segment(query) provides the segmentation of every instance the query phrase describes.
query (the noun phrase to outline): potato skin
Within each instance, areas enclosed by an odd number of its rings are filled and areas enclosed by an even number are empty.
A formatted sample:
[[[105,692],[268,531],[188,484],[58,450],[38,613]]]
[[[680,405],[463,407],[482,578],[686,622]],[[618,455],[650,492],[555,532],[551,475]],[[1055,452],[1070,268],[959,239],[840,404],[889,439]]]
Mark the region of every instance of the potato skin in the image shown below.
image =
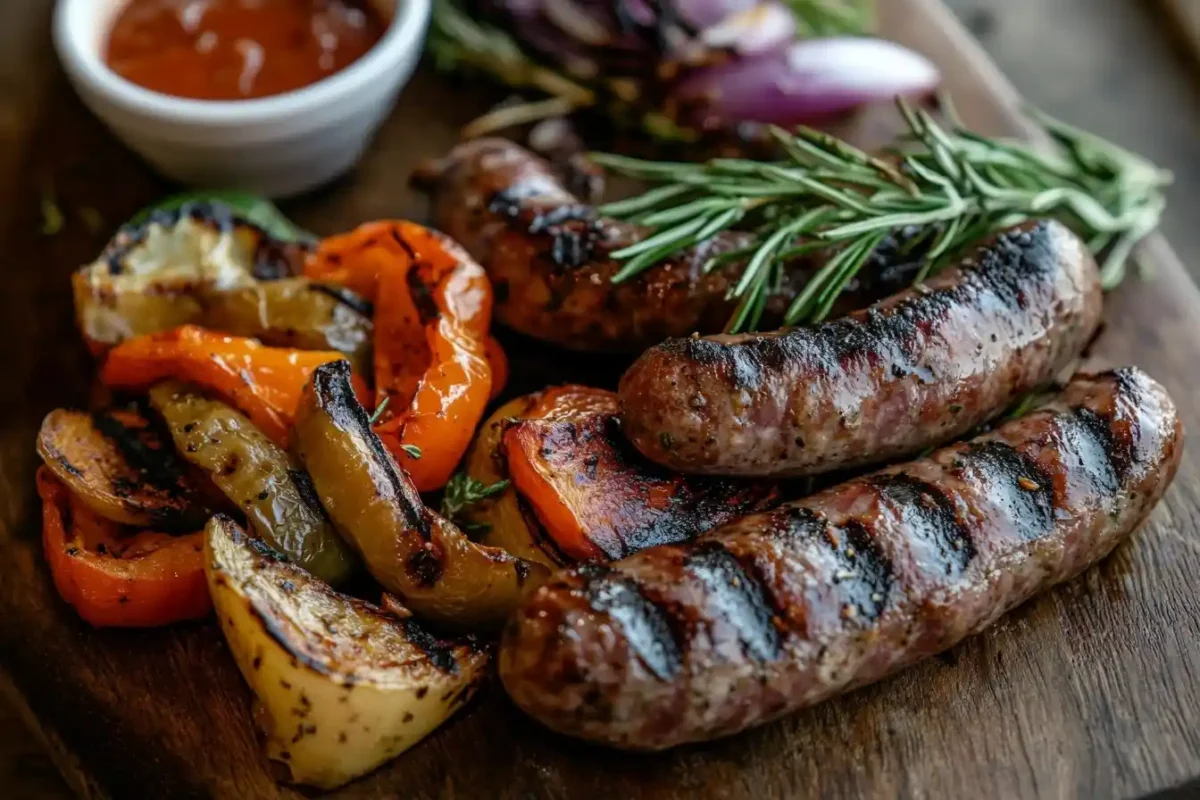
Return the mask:
[[[489,655],[471,636],[448,641],[431,635],[412,620],[398,620],[368,603],[338,594],[305,571],[276,559],[227,517],[219,515],[210,522],[205,535],[205,571],[220,625],[240,670],[256,698],[256,720],[265,735],[267,756],[281,767],[291,781],[330,790],[368,772],[416,744],[469,700],[484,674]]]

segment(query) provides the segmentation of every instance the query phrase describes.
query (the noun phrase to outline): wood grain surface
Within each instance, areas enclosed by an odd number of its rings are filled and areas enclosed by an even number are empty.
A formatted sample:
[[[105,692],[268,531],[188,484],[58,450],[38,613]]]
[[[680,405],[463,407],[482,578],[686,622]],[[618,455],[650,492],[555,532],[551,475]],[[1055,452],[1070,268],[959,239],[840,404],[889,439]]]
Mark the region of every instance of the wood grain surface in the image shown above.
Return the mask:
[[[1169,788],[1200,775],[1200,466],[1191,447],[1167,498],[1137,537],[1088,575],[1019,609],[985,634],[900,676],[731,740],[653,756],[615,753],[551,735],[517,712],[494,684],[436,734],[388,766],[342,790],[343,798],[661,798],[1134,797]],[[302,794],[274,785],[254,738],[245,689],[214,625],[206,622],[155,631],[94,631],[79,623],[55,595],[40,555],[32,441],[47,409],[85,403],[91,367],[72,326],[67,273],[96,254],[108,229],[166,188],[86,114],[51,67],[44,48],[29,46],[30,76],[18,88],[22,113],[1,117],[0,222],[5,284],[0,294],[0,338],[7,346],[0,388],[0,663],[3,689],[37,725],[73,789],[92,797],[298,797]],[[477,105],[472,90],[457,88],[451,105],[442,79],[425,73],[413,84],[356,176],[286,209],[319,233],[342,230],[364,219],[424,215],[423,202],[405,189],[405,176],[418,159],[439,154]],[[1136,362],[1172,391],[1191,430],[1200,430],[1200,295],[1163,241],[1155,239],[1143,254],[1158,270],[1154,282],[1128,284],[1109,298],[1107,328],[1093,355],[1098,366]],[[969,123],[988,132],[1015,130],[1017,96],[936,0],[890,0],[882,5],[887,33],[938,60]],[[533,383],[586,360],[537,351],[518,355]],[[53,192],[67,224],[57,236],[42,236],[37,197]],[[99,209],[108,222],[105,230],[90,230],[84,209]],[[882,135],[881,117],[871,117],[864,132],[870,140]]]
[[[1174,172],[1177,181],[1168,192],[1170,203],[1161,228],[1195,281],[1200,279],[1200,226],[1195,225],[1195,208],[1200,205],[1200,74],[1183,47],[1177,47],[1179,27],[1165,9],[1163,0],[945,0],[1029,102],[1049,113],[1133,149]]]

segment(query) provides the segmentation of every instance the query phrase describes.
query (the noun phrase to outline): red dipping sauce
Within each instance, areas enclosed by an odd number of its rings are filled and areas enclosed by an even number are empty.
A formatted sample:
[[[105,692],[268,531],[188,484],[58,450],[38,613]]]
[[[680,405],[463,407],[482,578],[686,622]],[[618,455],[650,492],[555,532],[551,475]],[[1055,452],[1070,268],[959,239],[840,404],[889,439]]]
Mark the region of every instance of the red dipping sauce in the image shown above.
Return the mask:
[[[365,0],[131,0],[121,12],[109,38],[105,59],[114,72],[138,85],[172,96],[209,100],[239,100],[281,94],[313,84],[345,68],[369,51],[382,38],[387,25]]]

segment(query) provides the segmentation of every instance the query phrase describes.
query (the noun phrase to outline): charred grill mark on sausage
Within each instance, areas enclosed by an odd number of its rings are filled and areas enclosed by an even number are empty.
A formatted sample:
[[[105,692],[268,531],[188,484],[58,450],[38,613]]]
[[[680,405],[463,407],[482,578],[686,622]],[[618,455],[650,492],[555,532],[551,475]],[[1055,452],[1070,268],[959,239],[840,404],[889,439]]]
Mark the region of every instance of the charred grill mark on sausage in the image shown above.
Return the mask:
[[[883,611],[891,593],[894,576],[892,563],[881,551],[864,525],[856,520],[849,520],[841,525],[834,524],[817,510],[799,505],[788,505],[776,512],[785,521],[779,528],[789,551],[807,552],[820,571],[816,578],[829,586],[837,597],[838,614],[858,626],[876,619]]]
[[[660,679],[667,680],[677,674],[681,666],[681,657],[667,616],[662,609],[644,597],[635,581],[625,577],[600,564],[588,564],[579,568],[578,573],[584,580],[584,592],[591,610],[603,613],[621,625],[629,645],[649,670]]]
[[[960,455],[958,469],[963,479],[988,488],[988,493],[995,505],[1005,510],[1007,520],[1024,540],[1033,541],[1052,531],[1054,526],[1054,506],[1053,479],[1034,461],[1012,446],[1002,441],[987,441],[969,446]]]
[[[502,216],[524,227],[524,231],[532,237],[546,235],[550,236],[549,245],[541,254],[560,268],[577,269],[585,265],[595,255],[595,247],[602,234],[602,226],[596,221],[594,208],[586,205],[569,203],[543,211],[537,208],[526,208],[526,199],[536,195],[536,184],[526,187],[515,185],[494,193],[487,205],[489,212]]]
[[[703,588],[708,597],[708,606],[737,630],[739,642],[749,658],[758,661],[767,661],[777,658],[780,652],[780,635],[773,622],[774,615],[765,590],[758,578],[740,564],[737,559],[717,542],[706,542],[687,557],[685,564],[687,571]]]
[[[945,576],[956,577],[965,573],[976,552],[967,525],[957,517],[953,504],[945,492],[932,483],[915,478],[903,472],[868,478],[864,484],[874,487],[893,510],[902,525],[911,532],[914,539],[931,548],[932,554],[944,568]]]

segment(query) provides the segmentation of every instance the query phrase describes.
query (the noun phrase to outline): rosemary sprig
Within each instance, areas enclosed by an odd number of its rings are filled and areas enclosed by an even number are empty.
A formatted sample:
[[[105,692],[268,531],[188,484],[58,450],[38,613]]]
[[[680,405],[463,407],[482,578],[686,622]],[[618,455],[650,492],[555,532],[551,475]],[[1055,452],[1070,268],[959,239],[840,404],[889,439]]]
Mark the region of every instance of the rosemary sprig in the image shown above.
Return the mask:
[[[751,246],[709,261],[705,269],[717,269],[739,261],[747,265],[730,294],[738,303],[727,330],[754,330],[788,260],[812,251],[826,251],[825,263],[799,292],[784,316],[787,326],[820,321],[829,314],[839,294],[863,267],[876,248],[889,237],[915,226],[926,230],[920,241],[927,256],[917,282],[938,271],[955,253],[989,233],[1035,218],[1055,217],[1072,227],[1102,256],[1102,278],[1106,289],[1121,283],[1132,248],[1158,226],[1166,203],[1164,192],[1173,175],[1129,151],[1037,112],[1034,116],[1058,147],[1047,153],[1021,142],[983,137],[956,123],[945,129],[927,113],[899,100],[898,107],[908,129],[899,146],[877,159],[823,132],[802,127],[793,132],[771,129],[786,159],[775,163],[722,158],[703,163],[650,162],[601,153],[592,157],[603,166],[659,185],[641,195],[601,207],[599,212],[649,226],[651,236],[612,255],[627,262],[613,281],[624,281],[681,251],[736,227],[754,233]]]
[[[483,483],[470,477],[464,471],[455,474],[445,486],[441,507],[441,515],[470,531],[480,531],[488,529],[486,524],[466,522],[461,515],[468,507],[502,492],[512,483],[508,480],[501,480],[489,485]]]

